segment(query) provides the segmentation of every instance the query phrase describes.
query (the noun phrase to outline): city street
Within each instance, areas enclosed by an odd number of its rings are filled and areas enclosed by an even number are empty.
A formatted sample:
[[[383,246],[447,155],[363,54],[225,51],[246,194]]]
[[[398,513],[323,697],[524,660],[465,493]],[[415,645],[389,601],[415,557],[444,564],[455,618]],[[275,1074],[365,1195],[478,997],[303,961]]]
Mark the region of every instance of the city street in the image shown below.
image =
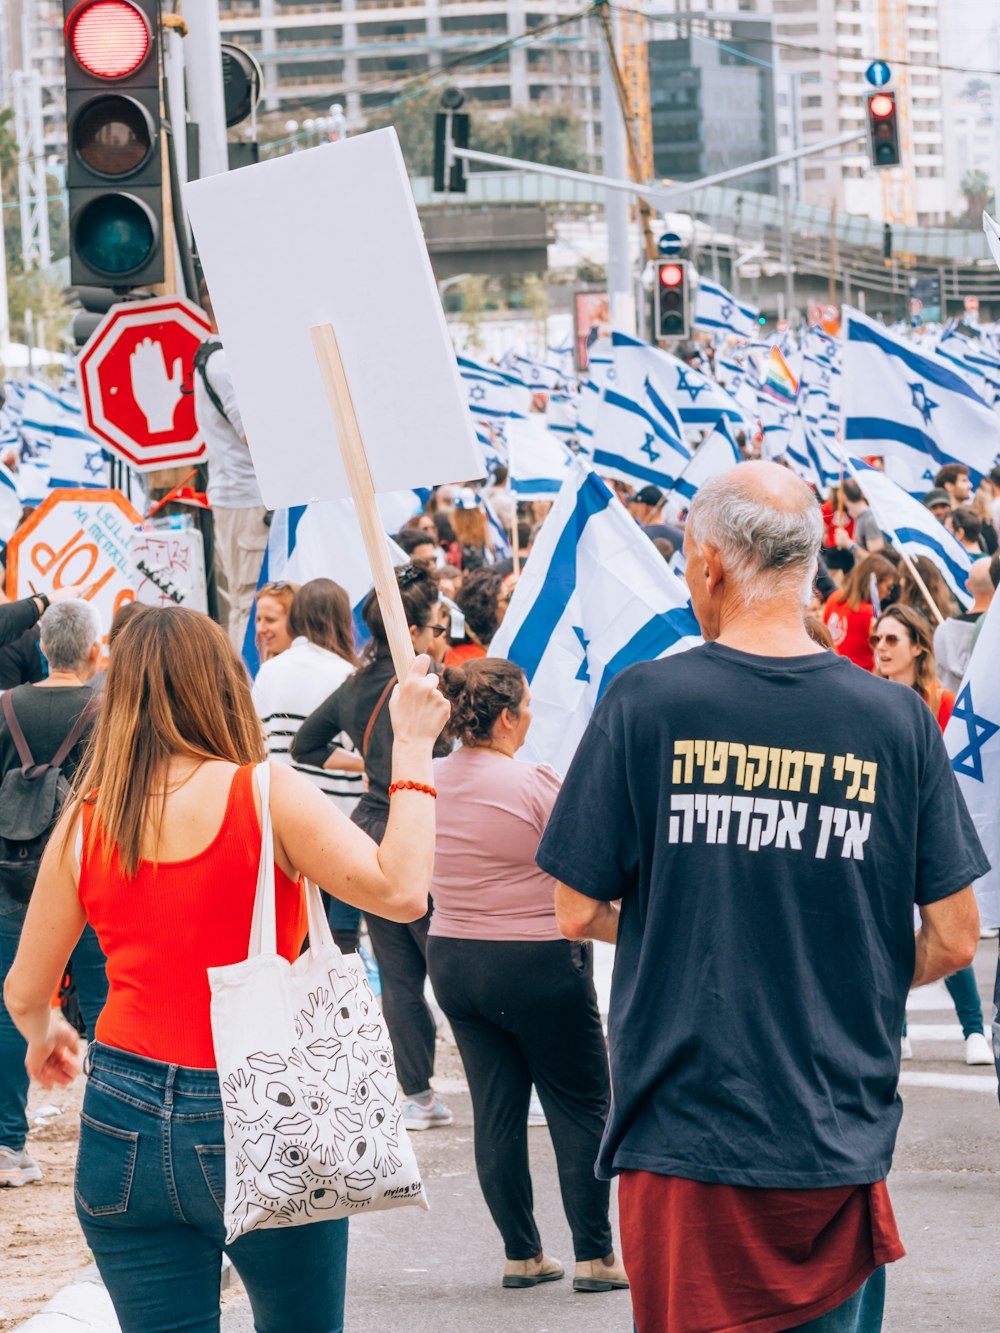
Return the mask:
[[[959,1031],[945,986],[936,984],[912,995],[908,1013],[915,1059],[903,1065],[904,1114],[890,1187],[907,1258],[891,1267],[885,1333],[996,1332],[1000,1305],[1000,1275],[994,1261],[993,1231],[997,1216],[996,1173],[1000,1165],[1000,1112],[992,1069],[965,1067]],[[503,1253],[477,1184],[473,1159],[471,1106],[453,1047],[439,1047],[446,1076],[436,1080],[455,1113],[454,1127],[413,1136],[431,1199],[431,1212],[404,1209],[352,1222],[346,1328],[358,1329],[371,1323],[392,1333],[471,1333],[620,1333],[631,1328],[627,1293],[576,1295],[567,1280],[524,1292],[501,1289]],[[569,1265],[572,1261],[568,1231],[559,1204],[553,1157],[546,1129],[531,1130],[537,1217],[547,1251]],[[997,942],[982,941],[975,964],[987,1022],[991,1011]],[[223,1333],[253,1333],[248,1304],[238,1285],[225,1301]],[[600,981],[606,986],[606,953]]]

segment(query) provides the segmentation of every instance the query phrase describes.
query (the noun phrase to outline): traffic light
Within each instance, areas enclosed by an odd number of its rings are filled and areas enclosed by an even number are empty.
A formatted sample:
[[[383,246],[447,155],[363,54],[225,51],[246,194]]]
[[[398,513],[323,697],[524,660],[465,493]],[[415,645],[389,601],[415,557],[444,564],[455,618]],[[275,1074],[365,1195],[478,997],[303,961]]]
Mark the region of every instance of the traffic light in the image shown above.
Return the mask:
[[[654,325],[658,339],[687,337],[690,329],[690,302],[686,261],[673,259],[657,262],[654,289]]]
[[[67,102],[67,185],[69,197],[70,281],[74,286],[111,288],[119,292],[164,281],[159,52],[159,0],[63,0]]]
[[[900,136],[896,95],[894,91],[878,91],[867,96],[867,122],[870,158],[873,167],[880,169],[898,166],[901,162]]]
[[[435,114],[433,177],[433,191],[437,193],[465,193],[467,189],[465,160],[460,158],[451,158],[450,172],[448,168],[449,147],[468,148],[469,139],[470,115],[459,110],[466,98],[459,88],[449,87],[442,92],[441,103],[445,109]]]

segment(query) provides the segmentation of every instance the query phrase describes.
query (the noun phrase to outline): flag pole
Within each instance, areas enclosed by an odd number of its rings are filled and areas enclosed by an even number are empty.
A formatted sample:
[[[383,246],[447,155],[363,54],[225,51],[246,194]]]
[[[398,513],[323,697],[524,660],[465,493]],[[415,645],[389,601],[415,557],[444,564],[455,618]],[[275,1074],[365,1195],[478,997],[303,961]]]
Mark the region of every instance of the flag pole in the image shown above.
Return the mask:
[[[938,624],[944,624],[946,619],[932,597],[914,562],[903,548],[895,529],[888,525],[883,525],[878,515],[877,508],[865,491],[864,484],[848,458],[836,443],[841,457],[842,469],[845,464],[852,476],[859,486],[881,527],[891,535],[895,546],[913,579],[923,595]]]
[[[516,578],[520,576],[520,564],[518,530],[518,520],[517,503],[515,499],[515,505],[513,513],[511,528],[512,566],[512,571]]]
[[[373,484],[357,418],[334,330],[331,324],[322,324],[309,328],[312,344],[321,373],[365,547],[397,677],[401,679],[407,674],[415,656],[395,571],[390,558],[388,541],[377,509]]]

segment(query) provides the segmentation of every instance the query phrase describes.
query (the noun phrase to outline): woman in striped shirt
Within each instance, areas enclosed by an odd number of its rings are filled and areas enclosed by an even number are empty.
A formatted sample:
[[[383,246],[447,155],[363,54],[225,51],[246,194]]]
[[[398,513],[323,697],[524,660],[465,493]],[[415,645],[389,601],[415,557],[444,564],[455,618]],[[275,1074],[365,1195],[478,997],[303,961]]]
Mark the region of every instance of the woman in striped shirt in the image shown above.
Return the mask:
[[[351,675],[356,667],[351,609],[347,592],[333,580],[318,578],[304,583],[295,594],[289,614],[291,647],[262,664],[253,687],[253,701],[264,728],[269,756],[295,767],[332,799],[345,816],[350,817],[364,789],[364,762],[345,734],[335,738],[322,767],[298,762],[291,757],[291,744],[304,719]],[[360,912],[330,897],[326,906],[337,944],[345,952],[356,952]]]

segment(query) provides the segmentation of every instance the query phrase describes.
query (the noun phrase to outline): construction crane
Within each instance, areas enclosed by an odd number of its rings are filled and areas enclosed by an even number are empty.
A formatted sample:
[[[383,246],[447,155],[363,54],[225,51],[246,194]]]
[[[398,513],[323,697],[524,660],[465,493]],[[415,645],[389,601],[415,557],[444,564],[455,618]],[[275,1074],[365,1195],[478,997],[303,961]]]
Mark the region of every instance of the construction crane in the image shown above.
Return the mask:
[[[883,221],[889,224],[913,225],[916,220],[913,186],[914,163],[909,63],[908,18],[908,0],[877,0],[878,37],[881,53],[894,73],[902,165],[898,168],[882,171]]]
[[[613,21],[607,0],[602,0],[595,7],[602,29],[602,34],[607,48],[608,60],[624,123],[629,165],[629,178],[638,183],[649,183],[653,174],[652,133],[650,111],[647,37],[647,16],[631,8],[622,9],[619,20],[621,37],[622,63],[618,59]],[[654,211],[648,201],[640,197],[638,206],[643,232],[645,257],[648,261],[656,259],[658,251],[653,232]]]

